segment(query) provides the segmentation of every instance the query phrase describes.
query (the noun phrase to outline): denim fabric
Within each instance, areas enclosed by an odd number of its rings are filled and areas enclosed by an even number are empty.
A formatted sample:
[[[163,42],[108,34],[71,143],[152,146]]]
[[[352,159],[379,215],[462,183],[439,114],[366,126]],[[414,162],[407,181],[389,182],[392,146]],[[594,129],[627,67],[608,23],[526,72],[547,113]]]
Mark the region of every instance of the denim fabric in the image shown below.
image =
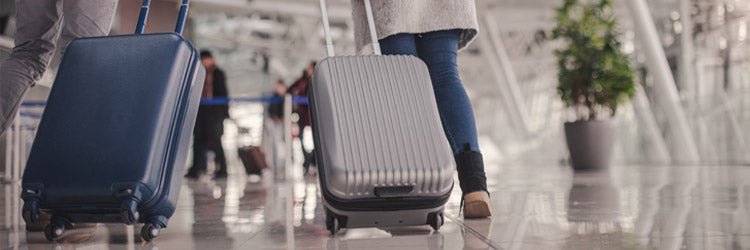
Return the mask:
[[[469,144],[472,151],[479,151],[477,140],[477,132],[472,108],[468,97],[460,79],[457,66],[457,56],[460,30],[444,30],[418,34],[411,34],[403,33],[392,35],[380,40],[381,49],[383,54],[396,54],[417,56],[426,63],[432,82],[440,116],[445,133],[453,152],[457,153],[462,150],[465,144]]]

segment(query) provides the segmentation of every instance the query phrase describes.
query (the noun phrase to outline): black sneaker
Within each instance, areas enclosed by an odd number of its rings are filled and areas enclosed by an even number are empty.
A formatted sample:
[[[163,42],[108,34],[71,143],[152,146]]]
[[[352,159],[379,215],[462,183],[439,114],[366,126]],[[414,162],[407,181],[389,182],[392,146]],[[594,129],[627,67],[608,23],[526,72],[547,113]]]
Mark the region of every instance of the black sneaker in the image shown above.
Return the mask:
[[[226,179],[228,176],[227,172],[218,172],[216,173],[215,173],[213,178],[216,179]]]
[[[194,179],[198,179],[200,176],[200,174],[196,171],[188,171],[187,175],[186,173],[185,176],[186,178],[196,180]]]

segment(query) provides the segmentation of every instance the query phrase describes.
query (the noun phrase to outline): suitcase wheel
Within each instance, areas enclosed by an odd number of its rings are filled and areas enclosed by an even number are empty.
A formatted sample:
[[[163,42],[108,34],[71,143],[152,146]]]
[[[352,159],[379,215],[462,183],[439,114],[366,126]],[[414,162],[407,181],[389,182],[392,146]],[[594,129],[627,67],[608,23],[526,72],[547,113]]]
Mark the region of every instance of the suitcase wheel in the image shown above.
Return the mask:
[[[132,199],[129,199],[122,203],[121,210],[121,214],[122,222],[127,225],[132,225],[138,222],[139,220],[139,214],[137,210],[138,205],[136,201]]]
[[[331,234],[331,235],[335,235],[341,228],[341,226],[340,222],[338,218],[334,216],[326,216],[326,224],[327,228]]]
[[[327,208],[325,208],[326,227],[332,235],[335,235],[341,229],[346,227],[348,218],[345,216],[334,213],[334,212]]]
[[[433,213],[429,215],[428,220],[428,224],[436,231],[438,231],[440,227],[444,224],[444,217],[442,212],[438,213]]]
[[[60,225],[48,224],[45,228],[44,232],[45,236],[48,241],[55,241],[60,238],[63,234],[65,230],[65,227]]]
[[[326,216],[325,214],[326,220],[326,226],[329,231],[332,235],[335,235],[342,227],[343,226],[341,221],[339,217],[334,213],[330,210],[326,208],[325,210],[326,212]]]
[[[71,223],[66,220],[67,219],[61,218],[53,218],[49,224],[45,227],[44,233],[47,240],[51,241],[55,241],[61,238],[63,235],[67,227],[71,226]]]
[[[141,236],[144,241],[149,242],[158,236],[160,232],[161,228],[161,226],[154,224],[150,223],[146,223],[141,230]]]

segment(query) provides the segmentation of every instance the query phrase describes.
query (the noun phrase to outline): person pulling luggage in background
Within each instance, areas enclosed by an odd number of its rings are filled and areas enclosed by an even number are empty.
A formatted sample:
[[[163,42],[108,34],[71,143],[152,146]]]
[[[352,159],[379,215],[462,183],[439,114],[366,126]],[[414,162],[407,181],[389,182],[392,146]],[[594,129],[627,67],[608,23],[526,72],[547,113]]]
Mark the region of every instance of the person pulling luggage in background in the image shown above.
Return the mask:
[[[383,54],[393,54],[412,55],[420,58],[426,63],[433,85],[435,97],[445,134],[453,151],[457,166],[460,187],[462,191],[463,215],[467,218],[481,218],[491,216],[491,208],[482,155],[479,150],[476,127],[471,104],[460,79],[457,64],[457,53],[471,42],[478,33],[475,0],[433,0],[387,1],[375,1],[372,9],[379,41]],[[351,0],[354,20],[356,44],[359,51],[367,46],[370,40],[363,0]]]
[[[312,152],[308,152],[305,148],[304,143],[304,128],[311,125],[310,109],[308,104],[294,104],[293,111],[299,115],[298,123],[298,135],[303,154],[304,160],[303,166],[305,173],[307,173],[310,165],[314,161]],[[287,92],[295,96],[302,96],[307,97],[309,87],[316,63],[313,60],[303,72],[302,76],[295,81],[287,90]]]
[[[228,174],[227,169],[227,164],[221,140],[223,132],[223,121],[229,117],[229,105],[225,103],[219,104],[200,105],[193,134],[193,162],[190,168],[187,172],[186,177],[193,179],[197,179],[201,174],[207,171],[207,153],[209,150],[215,153],[217,168],[213,178],[226,178]],[[206,75],[203,89],[201,99],[227,98],[228,94],[224,72],[218,68],[215,60],[209,51],[204,50],[200,52],[201,60],[206,70]]]
[[[62,46],[61,52],[65,50],[69,42],[76,38],[84,37],[105,36],[110,31],[117,4],[117,0],[99,0],[95,1],[75,0],[15,0],[16,17],[15,47],[8,58],[0,67],[0,135],[2,135],[14,120],[26,91],[40,80],[48,66],[58,45]]]

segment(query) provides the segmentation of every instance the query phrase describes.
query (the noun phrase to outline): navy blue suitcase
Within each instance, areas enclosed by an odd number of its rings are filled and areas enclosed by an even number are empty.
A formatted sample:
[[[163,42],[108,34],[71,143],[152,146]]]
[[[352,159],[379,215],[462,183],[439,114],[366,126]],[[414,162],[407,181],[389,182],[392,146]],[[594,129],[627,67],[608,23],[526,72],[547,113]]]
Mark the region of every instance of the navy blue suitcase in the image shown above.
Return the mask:
[[[39,210],[53,215],[45,230],[45,236],[50,240],[57,240],[68,226],[80,222],[123,222],[127,224],[145,223],[141,235],[144,240],[150,241],[164,228],[175,209],[197,112],[205,73],[197,50],[181,36],[189,1],[183,0],[175,33],[142,34],[149,3],[145,0],[135,35],[83,38],[72,41],[67,49],[59,69],[34,141],[22,180],[23,218],[28,223],[38,222]]]

